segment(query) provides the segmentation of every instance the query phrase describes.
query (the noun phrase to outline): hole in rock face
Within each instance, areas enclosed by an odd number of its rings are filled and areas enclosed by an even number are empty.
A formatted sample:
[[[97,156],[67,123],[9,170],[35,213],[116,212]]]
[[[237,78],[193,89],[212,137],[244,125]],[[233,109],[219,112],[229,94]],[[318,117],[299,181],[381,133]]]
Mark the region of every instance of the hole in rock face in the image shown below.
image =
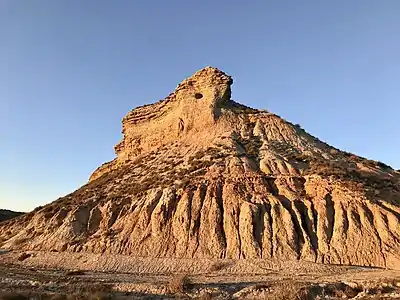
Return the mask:
[[[200,93],[195,93],[194,97],[195,95],[195,99],[199,99],[203,98],[203,95]]]

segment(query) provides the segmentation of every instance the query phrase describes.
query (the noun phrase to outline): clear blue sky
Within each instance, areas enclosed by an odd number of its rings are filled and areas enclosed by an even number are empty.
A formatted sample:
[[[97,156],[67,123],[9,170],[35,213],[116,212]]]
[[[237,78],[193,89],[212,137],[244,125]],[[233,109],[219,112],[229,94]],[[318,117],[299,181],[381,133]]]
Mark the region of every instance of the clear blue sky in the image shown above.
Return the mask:
[[[301,124],[308,132],[337,147],[400,168],[400,37],[400,0],[338,0],[332,1],[310,0],[241,1],[121,0],[0,0],[0,207],[26,211],[67,194],[86,182],[92,171],[102,163],[114,158],[113,147],[121,138],[121,119],[132,107],[160,100],[168,95],[180,81],[202,67],[210,65],[220,68],[234,77],[233,99],[256,108],[266,108],[292,122]]]

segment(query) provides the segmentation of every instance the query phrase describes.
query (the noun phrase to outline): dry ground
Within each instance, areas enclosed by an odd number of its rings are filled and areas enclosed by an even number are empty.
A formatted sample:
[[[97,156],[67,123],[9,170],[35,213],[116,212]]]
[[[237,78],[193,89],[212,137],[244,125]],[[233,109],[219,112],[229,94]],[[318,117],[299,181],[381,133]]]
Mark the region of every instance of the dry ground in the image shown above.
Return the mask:
[[[400,271],[372,268],[326,265],[294,261],[282,262],[270,260],[236,260],[140,258],[104,254],[100,255],[76,253],[41,252],[8,252],[0,250],[0,299],[151,299],[301,299],[400,299]]]

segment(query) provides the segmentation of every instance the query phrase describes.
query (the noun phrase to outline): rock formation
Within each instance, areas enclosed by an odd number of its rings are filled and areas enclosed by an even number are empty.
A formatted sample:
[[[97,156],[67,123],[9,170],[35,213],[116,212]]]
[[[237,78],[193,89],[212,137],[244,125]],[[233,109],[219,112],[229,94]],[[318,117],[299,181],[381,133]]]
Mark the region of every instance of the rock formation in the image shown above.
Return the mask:
[[[19,212],[15,212],[10,210],[0,209],[0,222],[3,221],[8,220],[14,218],[23,214],[24,213]]]
[[[400,174],[389,166],[338,150],[310,135],[297,125],[291,124],[275,114],[246,107],[231,100],[231,77],[216,68],[206,67],[182,82],[171,95],[157,103],[136,108],[123,119],[123,140],[115,146],[116,158],[98,168],[92,175],[89,182],[76,191],[17,219],[1,223],[0,233],[3,238],[2,248],[125,254],[135,256],[203,258],[263,258],[296,259],[326,263],[400,267]]]

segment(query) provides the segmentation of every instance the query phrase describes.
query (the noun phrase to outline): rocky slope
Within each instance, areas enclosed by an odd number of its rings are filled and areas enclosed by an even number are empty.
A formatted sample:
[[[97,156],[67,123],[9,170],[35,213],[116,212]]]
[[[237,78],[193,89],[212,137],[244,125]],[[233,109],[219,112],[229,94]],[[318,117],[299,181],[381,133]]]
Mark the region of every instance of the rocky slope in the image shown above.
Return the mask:
[[[246,107],[231,100],[231,77],[217,69],[209,67],[199,71],[184,81],[164,100],[132,110],[123,120],[123,139],[115,148],[117,158],[99,167],[92,175],[88,183],[76,191],[18,219],[4,222],[0,225],[2,248],[126,254],[136,256],[201,258],[263,258],[296,259],[327,263],[393,267],[400,268],[400,174],[385,164],[369,160],[335,149],[274,114]]]
[[[10,210],[0,209],[0,222],[3,221],[5,221],[14,218],[23,214],[24,213],[11,211]]]

